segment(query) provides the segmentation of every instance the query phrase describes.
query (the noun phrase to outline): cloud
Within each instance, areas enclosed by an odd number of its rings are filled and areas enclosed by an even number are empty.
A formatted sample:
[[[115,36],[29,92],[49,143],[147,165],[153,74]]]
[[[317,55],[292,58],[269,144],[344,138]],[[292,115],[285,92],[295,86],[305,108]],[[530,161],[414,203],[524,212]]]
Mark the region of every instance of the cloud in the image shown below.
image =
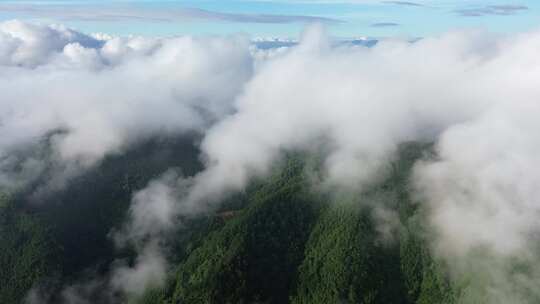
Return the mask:
[[[374,23],[369,26],[373,27],[395,27],[400,26],[400,24],[392,22],[382,22],[378,23]]]
[[[0,37],[2,44],[0,51],[0,64],[2,65],[31,67],[48,62],[53,54],[61,52],[65,46],[74,43],[86,48],[91,49],[102,47],[103,42],[88,36],[62,26],[52,26],[46,27],[29,24],[24,24],[17,21],[0,23]]]
[[[488,303],[530,303],[531,299],[538,299],[538,292],[530,283],[540,280],[538,248],[540,228],[539,222],[540,204],[537,187],[540,178],[535,169],[540,163],[537,152],[540,148],[540,141],[536,131],[539,127],[536,117],[540,111],[537,99],[540,93],[533,79],[539,70],[540,62],[534,55],[534,49],[540,46],[540,33],[522,34],[502,42],[496,56],[487,61],[478,77],[486,78],[486,95],[482,98],[496,101],[474,119],[450,126],[439,137],[436,150],[438,158],[417,164],[415,179],[420,200],[429,204],[430,220],[438,236],[435,243],[437,253],[449,260],[457,277],[469,276],[472,283],[470,297],[480,294]],[[518,265],[526,265],[527,272],[516,271]]]
[[[337,19],[324,17],[303,15],[263,14],[237,13],[230,13],[213,11],[196,8],[189,8],[171,7],[164,9],[160,9],[138,8],[134,6],[117,6],[104,8],[97,6],[73,5],[66,6],[62,5],[47,4],[27,6],[29,5],[3,4],[0,8],[3,12],[15,13],[19,15],[43,18],[51,18],[61,21],[102,21],[106,22],[117,21],[166,22],[186,22],[198,20],[202,20],[224,22],[247,23],[268,23],[272,24],[291,23],[339,23],[344,21]]]
[[[207,171],[199,175],[192,193],[193,199],[219,193],[228,188],[239,189],[254,175],[264,174],[282,151],[294,149],[310,149],[319,139],[324,138],[329,152],[324,159],[328,184],[346,185],[352,189],[361,187],[373,181],[381,172],[381,167],[388,161],[401,141],[422,137],[423,133],[435,132],[451,122],[463,120],[483,108],[482,102],[465,105],[473,96],[463,96],[464,88],[470,87],[461,71],[468,69],[459,57],[475,44],[456,34],[440,41],[427,40],[411,45],[407,42],[381,42],[373,48],[332,48],[329,42],[319,32],[307,32],[300,46],[262,67],[237,100],[235,114],[219,123],[209,130],[201,146],[206,156],[208,167]],[[440,97],[436,107],[432,104],[430,95],[439,90],[449,91],[448,95]],[[434,72],[434,62],[442,62],[448,69]],[[453,42],[463,48],[455,52],[444,49]],[[401,81],[412,76],[418,79],[417,86]],[[430,59],[423,53],[434,54]],[[380,90],[382,86],[393,90]],[[285,112],[273,110],[287,108]]]
[[[489,15],[494,15],[503,16],[514,15],[520,13],[529,9],[526,5],[489,5],[484,7],[474,8],[459,9],[455,11],[458,14],[465,17],[479,17]]]
[[[423,7],[424,5],[420,3],[407,1],[382,1],[383,3],[390,4],[406,6],[408,6]]]
[[[124,264],[114,265],[110,282],[112,290],[123,292],[128,295],[136,298],[141,296],[149,288],[161,287],[165,281],[167,273],[168,265],[164,256],[159,246],[155,243],[150,243],[140,250],[133,266],[129,266]]]
[[[243,14],[221,13],[198,9],[190,9],[189,11],[198,18],[212,20],[220,20],[233,22],[256,23],[292,23],[296,22],[307,23],[338,23],[343,22],[341,20],[323,17],[295,15],[286,15],[264,14]]]
[[[111,275],[110,284],[113,289],[135,297],[141,296],[147,288],[160,287],[164,283],[169,266],[163,250],[166,234],[170,232],[179,224],[175,219],[181,213],[191,213],[196,210],[182,210],[182,206],[178,206],[178,202],[183,200],[183,196],[187,193],[186,189],[190,186],[189,179],[183,179],[176,171],[170,170],[152,182],[144,189],[134,194],[131,206],[130,206],[128,219],[120,231],[115,231],[113,235],[116,245],[121,248],[131,244],[137,248],[138,256],[133,266],[117,261],[114,266]]]
[[[249,41],[243,37],[216,38],[200,38],[182,37],[167,39],[148,39],[137,37],[100,40],[58,26],[40,26],[14,21],[0,23],[0,89],[3,93],[0,103],[0,128],[3,135],[0,139],[0,181],[4,187],[17,176],[52,166],[58,171],[49,182],[61,187],[65,175],[72,175],[99,162],[104,156],[122,152],[127,146],[153,136],[181,134],[187,132],[200,132],[219,117],[231,111],[234,98],[252,74],[253,60],[249,50]],[[33,147],[41,146],[39,156]]]

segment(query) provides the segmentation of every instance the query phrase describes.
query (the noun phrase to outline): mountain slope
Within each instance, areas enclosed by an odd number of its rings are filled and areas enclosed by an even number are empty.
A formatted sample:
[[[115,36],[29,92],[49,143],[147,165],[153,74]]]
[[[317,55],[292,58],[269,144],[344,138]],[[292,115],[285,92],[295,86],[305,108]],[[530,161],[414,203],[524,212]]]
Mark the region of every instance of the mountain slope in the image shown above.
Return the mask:
[[[431,153],[431,145],[409,143],[401,145],[397,158],[388,164],[385,178],[357,193],[338,190],[329,192],[313,183],[321,173],[316,157],[291,153],[275,166],[274,174],[267,178],[253,181],[245,191],[224,197],[219,209],[184,220],[183,227],[168,237],[169,278],[165,288],[146,290],[142,298],[109,297],[99,294],[107,290],[95,289],[88,297],[106,303],[168,304],[173,303],[415,303],[474,303],[475,299],[481,299],[482,290],[476,287],[484,283],[473,275],[450,281],[448,265],[431,255],[431,236],[424,207],[412,200],[409,180],[415,161]],[[76,179],[66,189],[47,198],[47,205],[36,206],[25,205],[22,193],[12,198],[3,195],[0,211],[0,249],[0,303],[20,303],[32,287],[45,287],[50,294],[49,303],[61,302],[60,290],[65,286],[76,283],[89,273],[105,276],[116,258],[133,259],[133,251],[116,251],[108,234],[116,226],[122,223],[132,194],[172,164],[176,164],[189,175],[198,171],[197,153],[190,142],[146,144],[122,157],[113,157],[106,160],[96,169]]]
[[[409,198],[409,178],[414,162],[430,149],[429,145],[411,143],[401,146],[399,159],[389,165],[389,176],[382,182],[359,194],[335,195],[324,195],[310,188],[304,162],[291,160],[286,164],[282,171],[257,190],[247,194],[247,206],[221,228],[210,234],[199,248],[195,249],[181,265],[175,278],[176,286],[173,296],[168,300],[174,303],[434,303],[452,303],[453,293],[443,265],[432,260],[425,236],[421,211]],[[380,223],[381,212],[390,214],[391,223]]]
[[[305,243],[316,215],[317,203],[307,191],[307,185],[302,178],[300,161],[290,160],[285,170],[275,177],[274,181],[249,195],[249,205],[226,223],[223,228],[210,234],[201,246],[192,252],[185,262],[181,265],[177,275],[177,285],[172,302],[191,303],[251,303],[256,302],[281,303],[286,302],[296,277],[296,270],[302,260]]]

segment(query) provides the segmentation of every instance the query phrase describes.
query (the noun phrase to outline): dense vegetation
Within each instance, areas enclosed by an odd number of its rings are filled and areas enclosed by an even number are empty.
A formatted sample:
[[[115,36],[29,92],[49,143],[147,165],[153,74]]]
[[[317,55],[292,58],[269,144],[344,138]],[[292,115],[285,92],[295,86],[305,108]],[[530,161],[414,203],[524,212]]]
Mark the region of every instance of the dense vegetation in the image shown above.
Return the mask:
[[[282,171],[274,176],[264,185],[248,193],[248,205],[234,218],[208,236],[203,243],[188,256],[172,279],[176,284],[170,296],[160,298],[163,303],[453,303],[453,294],[443,264],[432,259],[424,237],[421,211],[410,201],[408,180],[413,163],[429,150],[429,145],[406,144],[401,147],[399,160],[389,165],[389,177],[363,193],[352,195],[324,195],[311,188],[308,179],[312,172],[307,173],[304,162],[297,158],[290,159]],[[376,213],[381,209],[395,212],[396,219],[400,224],[389,228],[390,239],[385,239],[377,228]]]
[[[116,256],[128,254],[115,252],[114,244],[108,235],[112,228],[122,223],[133,192],[144,187],[151,179],[156,177],[169,167],[174,166],[181,167],[188,176],[199,170],[198,153],[192,143],[194,138],[162,139],[145,142],[121,155],[108,157],[96,168],[74,178],[65,189],[42,195],[37,202],[32,197],[35,184],[8,196],[6,192],[0,196],[0,303],[20,303],[31,287],[47,279],[47,293],[86,276],[89,272],[96,274],[105,273]],[[41,179],[47,180],[47,171]],[[178,152],[182,157],[176,157]],[[53,296],[51,301],[57,300]]]
[[[302,163],[293,159],[287,165],[285,169],[268,184],[261,187],[249,195],[249,204],[244,210],[240,211],[221,228],[211,233],[199,248],[195,249],[180,267],[176,279],[176,288],[173,295],[173,302],[190,303],[247,303],[260,302],[281,303],[286,302],[295,282],[296,269],[302,261],[304,248],[316,216],[317,202],[307,190],[307,184],[301,177]]]
[[[128,300],[143,304],[200,303],[412,303],[463,303],[461,296],[466,290],[467,282],[456,284],[449,281],[447,265],[430,254],[428,231],[423,210],[411,200],[409,180],[413,163],[431,150],[429,145],[410,143],[401,146],[398,159],[388,164],[386,178],[372,185],[361,193],[338,192],[328,193],[313,185],[313,176],[318,174],[316,158],[293,153],[278,164],[270,178],[254,181],[245,191],[224,198],[219,210],[183,221],[184,227],[171,236],[169,259],[172,265],[167,284],[161,289],[147,290],[141,298]],[[132,252],[115,250],[108,233],[123,221],[133,192],[171,166],[178,166],[189,176],[201,168],[190,139],[150,141],[121,156],[110,156],[95,169],[76,178],[63,190],[47,196],[42,204],[34,205],[26,202],[29,190],[0,197],[0,303],[21,303],[32,287],[46,286],[52,303],[60,299],[55,294],[64,286],[76,282],[89,274],[106,274],[115,258],[132,256]],[[112,299],[97,296],[93,299],[101,304]],[[118,302],[128,301],[114,298]]]
[[[18,213],[12,199],[3,193],[0,197],[0,303],[17,303],[23,299],[30,288],[37,282],[52,278],[61,270],[57,256],[60,249],[51,237],[49,229],[34,214]]]

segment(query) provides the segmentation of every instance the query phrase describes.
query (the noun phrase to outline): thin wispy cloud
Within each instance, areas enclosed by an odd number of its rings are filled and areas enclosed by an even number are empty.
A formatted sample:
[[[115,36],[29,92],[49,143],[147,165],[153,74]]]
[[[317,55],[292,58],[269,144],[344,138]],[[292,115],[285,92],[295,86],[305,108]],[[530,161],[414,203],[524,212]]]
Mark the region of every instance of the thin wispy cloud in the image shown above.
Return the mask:
[[[382,1],[383,3],[390,4],[406,6],[410,6],[423,7],[424,5],[420,3],[407,1]]]
[[[212,20],[219,20],[233,22],[267,23],[292,23],[296,22],[309,23],[313,22],[326,23],[339,23],[344,22],[338,19],[314,16],[298,15],[289,15],[267,14],[255,14],[223,13],[197,9],[190,9],[186,11],[196,18]]]
[[[222,12],[193,8],[144,9],[128,7],[119,7],[103,9],[98,7],[77,6],[71,7],[60,5],[33,6],[27,5],[4,4],[0,6],[0,11],[19,14],[30,17],[43,18],[51,18],[64,21],[124,21],[159,22],[179,22],[199,20],[228,22],[249,23],[268,23],[272,24],[291,23],[340,23],[344,21],[337,19],[317,16],[303,15],[267,14],[233,13]]]
[[[393,27],[400,26],[400,24],[392,22],[378,22],[380,23],[375,23],[371,24],[371,27]]]
[[[473,8],[459,9],[455,11],[458,14],[465,17],[478,17],[492,15],[506,16],[510,15],[514,15],[529,9],[526,5],[489,5],[484,7]]]

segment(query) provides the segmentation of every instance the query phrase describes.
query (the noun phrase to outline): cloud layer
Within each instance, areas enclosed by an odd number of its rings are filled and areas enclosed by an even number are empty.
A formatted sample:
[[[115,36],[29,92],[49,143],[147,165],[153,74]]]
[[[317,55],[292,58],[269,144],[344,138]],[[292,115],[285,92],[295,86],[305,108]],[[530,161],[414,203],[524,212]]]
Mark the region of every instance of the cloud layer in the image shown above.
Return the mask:
[[[296,150],[320,153],[323,166],[323,188],[357,192],[382,178],[400,143],[413,140],[435,142],[437,158],[417,163],[414,179],[417,198],[427,208],[429,221],[435,232],[434,251],[455,265],[455,272],[468,273],[470,261],[481,261],[474,270],[484,275],[482,296],[490,303],[522,303],[531,281],[540,280],[540,272],[534,266],[526,279],[511,273],[513,260],[524,260],[530,265],[539,265],[540,260],[535,252],[540,228],[539,176],[534,169],[540,165],[540,139],[538,135],[540,60],[536,53],[540,46],[540,32],[534,32],[511,36],[498,36],[480,32],[454,32],[413,42],[386,39],[371,48],[346,44],[333,44],[319,26],[306,30],[298,45],[271,50],[254,50],[245,37],[169,38],[165,39],[92,37],[58,26],[38,26],[15,21],[0,24],[0,132],[0,168],[2,187],[15,184],[37,174],[52,162],[59,170],[59,181],[76,171],[92,166],[109,153],[121,153],[127,146],[149,137],[195,131],[205,134],[200,146],[206,169],[189,180],[168,171],[134,196],[128,221],[116,237],[118,245],[131,241],[140,251],[134,267],[119,264],[111,279],[115,288],[134,294],[150,282],[161,282],[167,267],[160,245],[161,236],[174,226],[177,216],[210,210],[228,192],[242,190],[253,177],[264,176],[285,151]],[[47,165],[39,154],[17,152],[30,150],[44,141],[49,153]]]
[[[242,37],[197,39],[189,37],[165,39],[121,38],[99,39],[81,34],[62,27],[34,25],[13,21],[0,24],[0,89],[3,93],[0,102],[0,122],[2,133],[0,140],[0,179],[1,184],[8,184],[13,163],[38,167],[32,155],[26,158],[16,157],[11,152],[35,143],[45,136],[49,137],[52,161],[63,166],[84,168],[94,164],[107,154],[120,153],[128,145],[152,136],[202,130],[215,120],[232,110],[232,102],[246,81],[251,77],[253,65],[247,39]]]

